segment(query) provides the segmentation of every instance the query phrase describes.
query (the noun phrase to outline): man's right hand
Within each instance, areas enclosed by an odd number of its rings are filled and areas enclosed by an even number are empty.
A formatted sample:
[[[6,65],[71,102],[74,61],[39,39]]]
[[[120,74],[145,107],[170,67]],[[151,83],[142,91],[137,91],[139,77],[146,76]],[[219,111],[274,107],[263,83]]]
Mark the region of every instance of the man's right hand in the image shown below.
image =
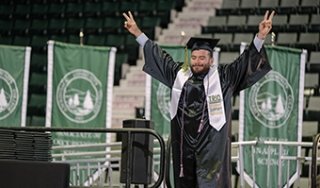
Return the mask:
[[[137,25],[135,21],[131,12],[129,10],[128,14],[124,13],[123,14],[124,18],[125,16],[126,21],[124,23],[124,27],[132,34],[136,37],[138,37],[141,33],[142,35],[142,32]]]

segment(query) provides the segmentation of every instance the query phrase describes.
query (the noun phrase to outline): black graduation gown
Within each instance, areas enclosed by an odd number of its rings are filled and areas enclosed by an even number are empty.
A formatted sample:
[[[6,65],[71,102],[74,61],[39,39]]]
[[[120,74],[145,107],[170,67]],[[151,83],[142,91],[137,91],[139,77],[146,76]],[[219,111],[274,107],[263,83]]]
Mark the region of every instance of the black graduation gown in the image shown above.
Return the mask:
[[[183,187],[220,188],[226,188],[231,187],[231,135],[232,107],[231,99],[234,94],[246,88],[251,86],[272,69],[268,62],[264,48],[263,47],[259,53],[252,42],[247,49],[233,63],[225,65],[219,65],[218,68],[225,109],[226,122],[220,131],[215,130],[209,123],[207,107],[203,82],[204,75],[191,76],[183,86],[176,115],[171,121],[171,133],[175,186],[177,188]],[[148,39],[144,47],[144,52],[145,64],[143,68],[144,71],[170,88],[173,86],[177,74],[183,64],[174,62],[170,55],[161,49],[157,44]],[[204,126],[199,134],[198,129],[204,107]],[[181,145],[182,151],[183,177],[179,177],[181,158]],[[181,144],[181,128],[184,123],[183,141]]]

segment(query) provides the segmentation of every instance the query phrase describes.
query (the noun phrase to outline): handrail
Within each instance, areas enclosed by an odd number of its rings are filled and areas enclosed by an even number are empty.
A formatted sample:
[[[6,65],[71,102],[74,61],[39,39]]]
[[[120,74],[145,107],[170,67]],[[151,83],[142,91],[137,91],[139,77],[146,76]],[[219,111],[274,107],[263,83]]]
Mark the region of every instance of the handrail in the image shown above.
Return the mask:
[[[314,138],[313,142],[312,151],[311,169],[311,187],[314,188],[317,186],[317,160],[318,150],[320,142],[320,134],[317,134]]]
[[[95,129],[89,128],[91,129],[85,128],[59,128],[39,127],[0,127],[0,129],[7,130],[29,131],[42,132],[83,132],[116,133],[126,133],[128,136],[128,153],[127,166],[127,178],[126,187],[130,188],[131,182],[131,169],[132,163],[131,165],[130,160],[132,157],[132,136],[131,134],[141,133],[145,133],[153,135],[159,142],[160,146],[160,166],[159,175],[157,180],[151,188],[156,188],[160,186],[164,178],[165,155],[165,144],[163,139],[158,133],[151,129],[145,128],[93,128]]]

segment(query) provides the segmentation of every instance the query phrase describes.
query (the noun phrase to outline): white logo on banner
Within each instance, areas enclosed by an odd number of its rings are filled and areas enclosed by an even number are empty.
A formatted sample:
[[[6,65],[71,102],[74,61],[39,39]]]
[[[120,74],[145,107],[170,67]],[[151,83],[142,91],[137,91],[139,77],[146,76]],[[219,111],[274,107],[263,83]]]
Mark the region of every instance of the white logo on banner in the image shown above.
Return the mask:
[[[103,95],[102,89],[102,85],[95,75],[87,70],[83,69],[76,69],[66,74],[61,80],[58,85],[57,89],[56,100],[59,108],[62,113],[66,117],[71,121],[78,123],[85,123],[95,118],[99,112],[102,104]]]
[[[249,94],[249,102],[250,110],[254,117],[263,125],[269,128],[278,128],[284,125],[288,119],[293,109],[293,100],[294,102],[293,90],[291,86],[286,79],[279,73],[275,71],[271,71],[260,81],[252,86],[251,92]],[[272,93],[268,92],[268,90],[274,91]]]
[[[19,94],[17,86],[15,81],[13,77],[6,71],[2,69],[0,69],[0,120],[4,119],[5,118],[11,114],[15,109],[17,106],[19,99]]]
[[[163,117],[168,121],[170,121],[170,89],[168,87],[161,83],[159,83],[156,95],[157,97],[157,101],[158,107]]]

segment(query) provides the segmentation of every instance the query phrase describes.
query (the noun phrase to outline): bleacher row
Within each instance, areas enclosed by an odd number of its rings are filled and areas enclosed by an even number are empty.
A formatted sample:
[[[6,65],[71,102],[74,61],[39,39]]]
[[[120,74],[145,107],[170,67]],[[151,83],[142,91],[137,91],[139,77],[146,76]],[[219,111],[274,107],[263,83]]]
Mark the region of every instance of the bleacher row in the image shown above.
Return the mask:
[[[308,51],[307,65],[306,70],[307,73],[317,73],[316,85],[319,86],[319,77],[320,51],[320,0],[270,0],[266,1],[262,0],[224,0],[221,8],[216,10],[216,15],[209,18],[207,25],[202,26],[202,35],[211,36],[215,38],[220,38],[219,45],[222,49],[221,51],[227,51],[231,55],[225,55],[221,54],[220,59],[221,63],[230,62],[231,57],[236,55],[234,52],[238,52],[239,48],[241,42],[250,42],[258,29],[258,25],[266,10],[276,10],[276,15],[273,20],[272,32],[276,35],[273,39],[273,43],[277,45],[287,46],[296,48],[305,49]],[[272,36],[270,33],[265,42],[267,44],[271,44]],[[311,84],[306,83],[308,87]]]
[[[42,125],[44,122],[46,99],[47,71],[47,40],[54,40],[63,42],[80,44],[81,41],[84,45],[107,46],[113,46],[117,47],[114,84],[118,86],[121,75],[121,68],[122,64],[127,63],[131,65],[135,64],[138,57],[139,47],[134,38],[128,32],[123,29],[123,23],[124,19],[122,13],[130,10],[135,16],[137,22],[150,38],[154,39],[154,31],[155,27],[166,27],[169,21],[172,9],[178,9],[182,1],[160,0],[151,1],[145,0],[104,1],[102,0],[55,0],[51,1],[41,0],[31,0],[23,1],[5,0],[0,2],[0,44],[9,45],[28,46],[32,47],[29,82],[28,112],[27,125]],[[84,36],[80,39],[80,31]]]
[[[279,14],[290,14],[313,13],[319,13],[319,0],[266,0],[268,1],[262,0],[224,0],[223,2],[222,9],[217,10],[217,15],[224,14],[224,15],[231,14],[235,15],[252,14],[256,14],[258,13],[263,14],[267,10],[273,9]]]

